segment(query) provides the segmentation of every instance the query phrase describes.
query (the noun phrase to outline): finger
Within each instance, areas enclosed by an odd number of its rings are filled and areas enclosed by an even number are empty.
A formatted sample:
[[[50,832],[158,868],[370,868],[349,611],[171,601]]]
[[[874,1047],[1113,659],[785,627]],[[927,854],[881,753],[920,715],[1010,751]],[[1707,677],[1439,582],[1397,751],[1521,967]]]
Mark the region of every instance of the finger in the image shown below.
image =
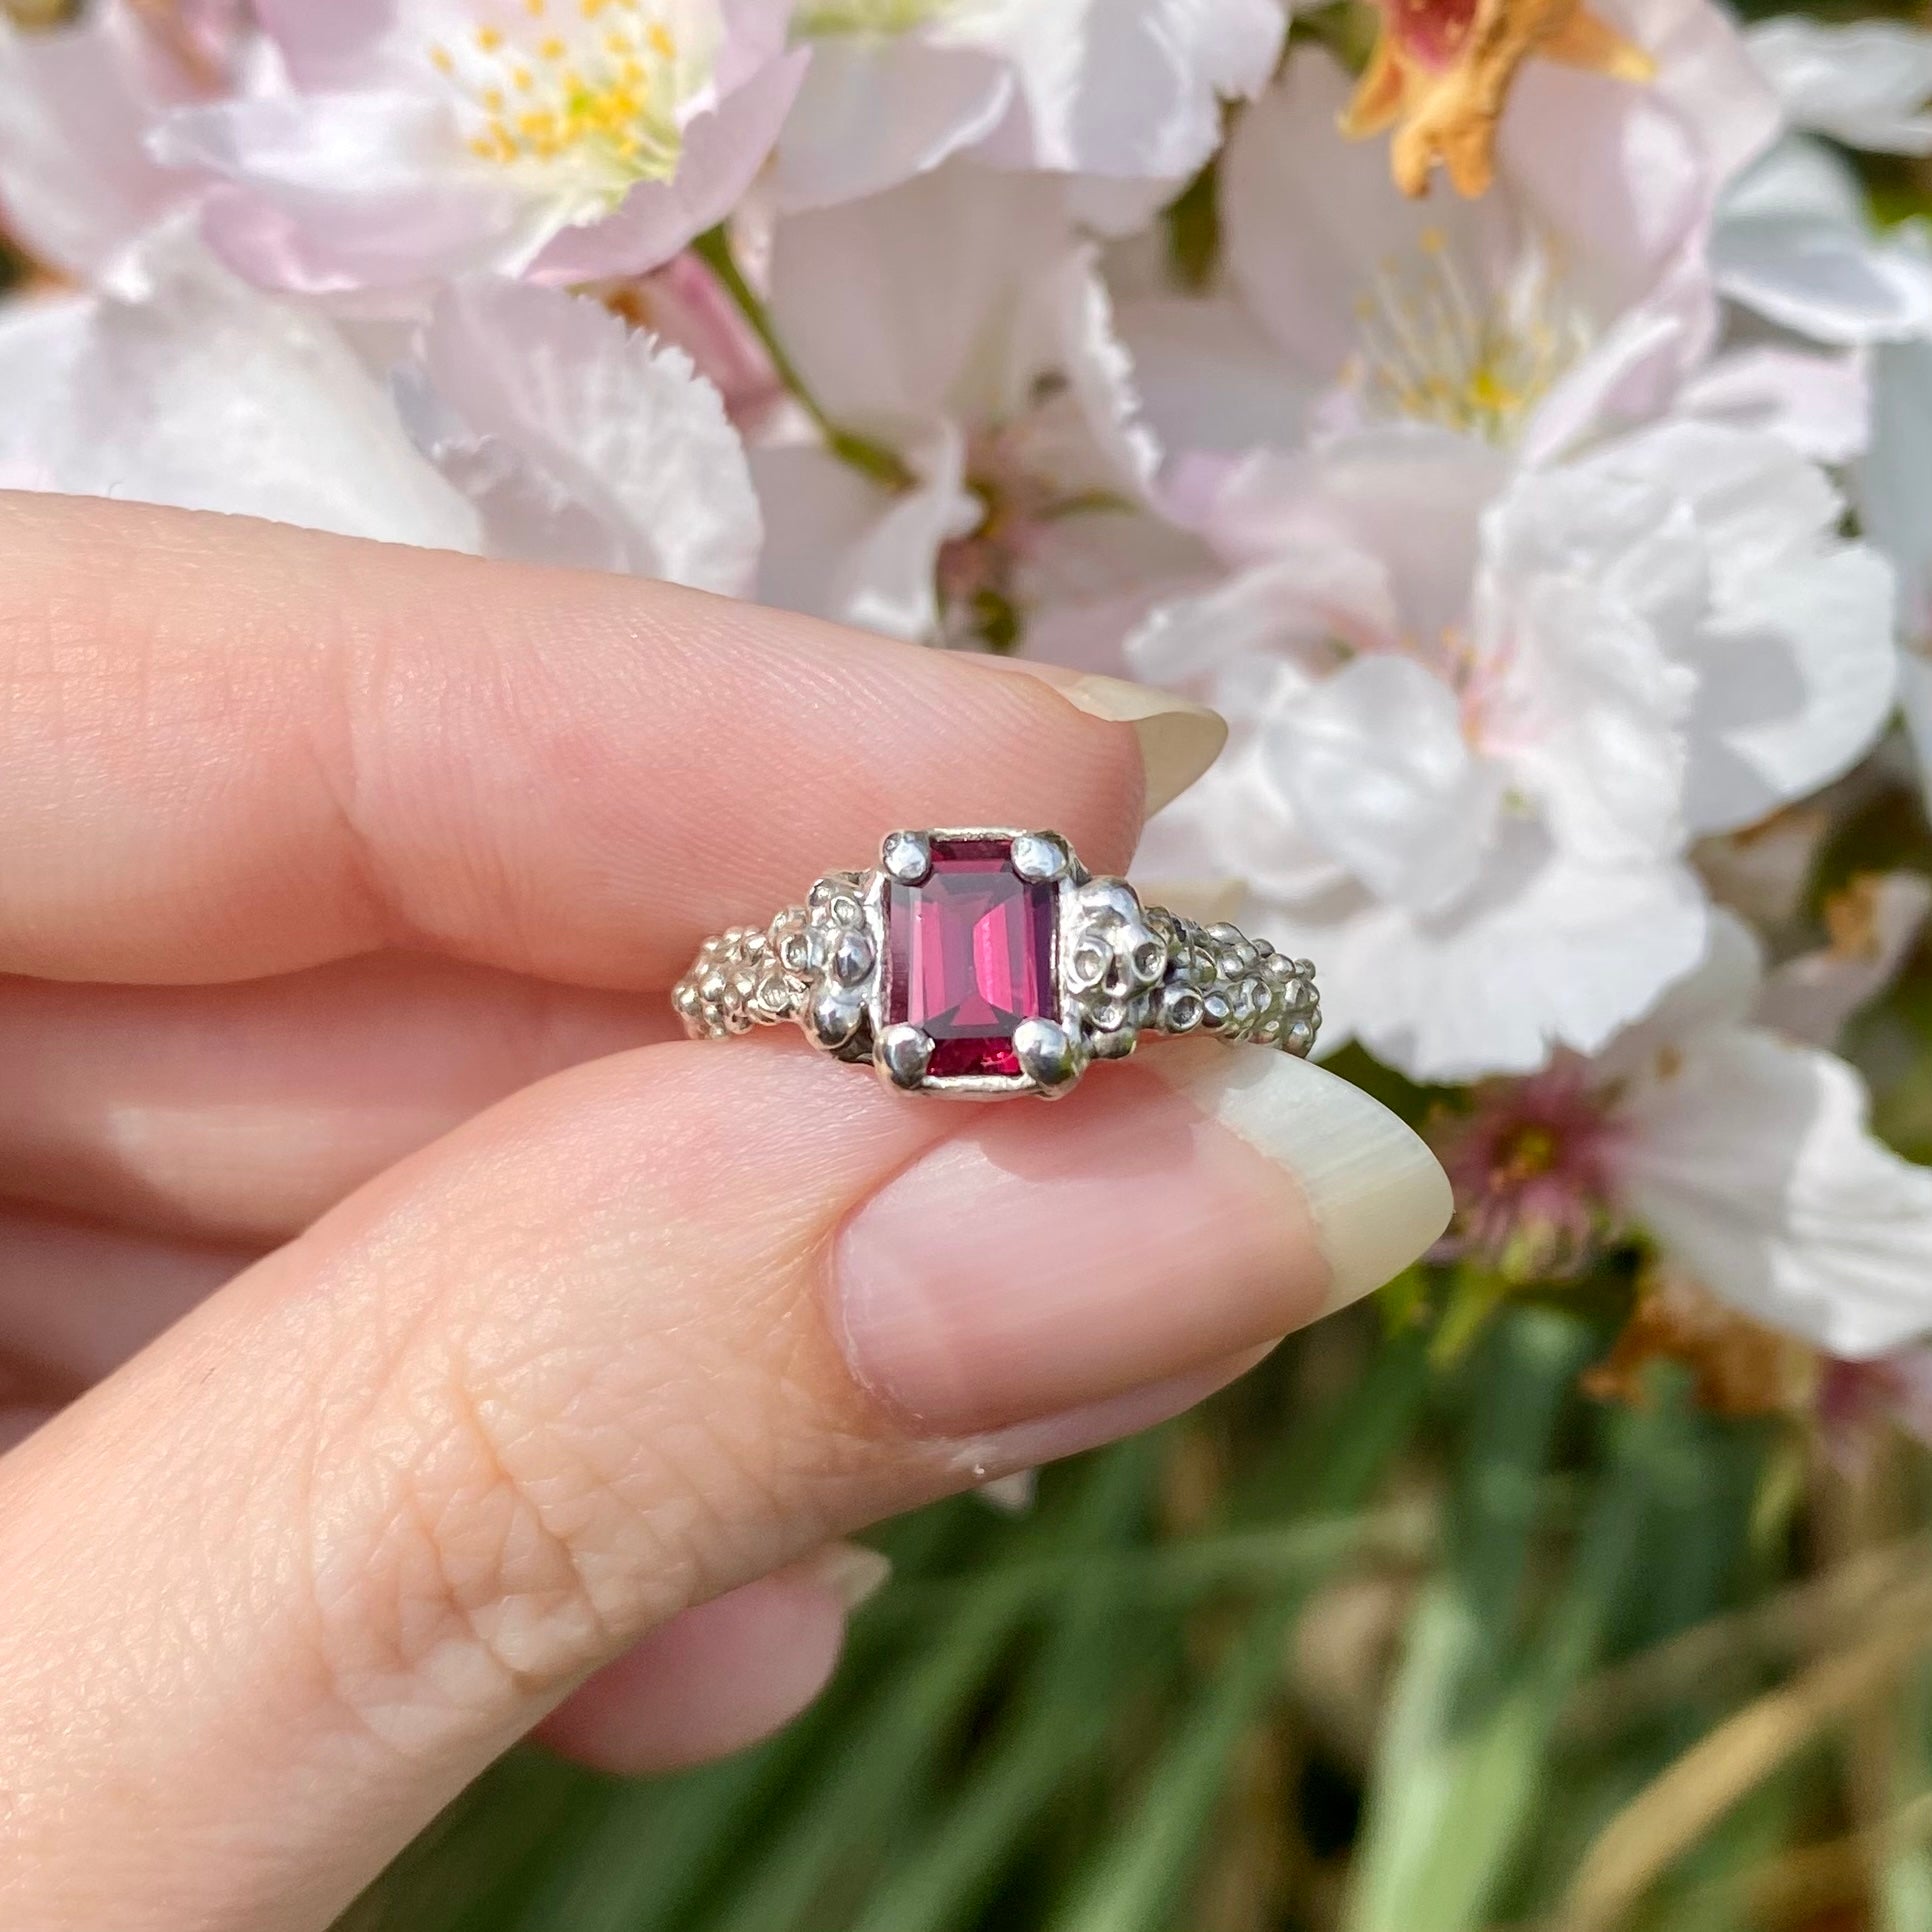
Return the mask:
[[[259,976],[388,946],[447,952],[546,978],[614,986],[668,985],[709,929],[776,911],[824,869],[865,862],[896,824],[1054,824],[1102,868],[1126,861],[1147,795],[1142,738],[1157,792],[1203,770],[1221,742],[1220,721],[1184,702],[1081,679],[1063,697],[1038,678],[636,579],[504,565],[225,518],[46,497],[0,495],[0,852],[0,970],[57,978],[187,982]]]
[[[538,1726],[536,1735],[552,1748],[585,1764],[621,1775],[658,1774],[727,1756],[774,1733],[804,1711],[829,1683],[843,1647],[847,1615],[886,1577],[885,1560],[853,1545],[841,1543],[812,1559],[682,1611],[594,1675]]]
[[[1169,1413],[1223,1362],[1371,1285],[1434,1237],[1448,1214],[1442,1173],[1406,1127],[1335,1077],[1280,1054],[1181,1051],[1110,1072],[1054,1108],[957,1109],[908,1101],[819,1057],[679,1044],[596,1062],[517,1095],[377,1182],[220,1293],[0,1463],[0,1789],[0,1923],[266,1931],[318,1926],[496,1751],[652,1628],[877,1516]]]
[[[118,1366],[254,1260],[249,1252],[206,1244],[150,1238],[96,1225],[17,1211],[0,1211],[0,1348],[47,1389],[66,1400]]]
[[[14,1199],[165,1234],[268,1248],[287,1239],[367,1179],[509,1093],[570,1065],[671,1037],[679,1028],[666,996],[578,989],[424,956],[384,954],[231,986],[145,988],[0,978],[0,1189]]]

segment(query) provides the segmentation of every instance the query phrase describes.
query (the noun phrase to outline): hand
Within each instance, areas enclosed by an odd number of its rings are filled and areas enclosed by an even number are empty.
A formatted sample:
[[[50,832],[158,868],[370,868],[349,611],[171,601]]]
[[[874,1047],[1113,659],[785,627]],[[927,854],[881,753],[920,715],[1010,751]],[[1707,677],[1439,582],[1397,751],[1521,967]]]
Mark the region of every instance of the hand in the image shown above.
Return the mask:
[[[965,1484],[1145,1426],[1228,1379],[1280,1335],[1409,1261],[1447,1217],[1446,1184],[1415,1137],[1357,1090],[1281,1054],[1170,1046],[1101,1072],[1064,1103],[978,1109],[896,1096],[785,1033],[715,1047],[676,1040],[664,992],[708,930],[768,914],[895,824],[1013,822],[1058,826],[1097,864],[1125,864],[1147,799],[1179,789],[1215,752],[1219,725],[1179,703],[898,646],[660,586],[499,566],[231,521],[46,498],[0,498],[0,910],[0,1310],[18,1442],[0,1468],[0,1923],[19,1932],[269,1932],[321,1926],[470,1777],[531,1726],[606,1763],[658,1766],[733,1747],[797,1710],[830,1671],[841,1627],[827,1540]]]

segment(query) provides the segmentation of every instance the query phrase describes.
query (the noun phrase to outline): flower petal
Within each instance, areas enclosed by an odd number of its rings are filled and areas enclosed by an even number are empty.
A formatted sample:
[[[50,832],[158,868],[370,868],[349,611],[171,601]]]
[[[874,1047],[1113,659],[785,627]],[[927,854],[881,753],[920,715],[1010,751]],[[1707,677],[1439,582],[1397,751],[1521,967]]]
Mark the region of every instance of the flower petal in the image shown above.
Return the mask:
[[[963,450],[956,432],[944,425],[905,439],[900,447],[919,481],[910,491],[887,492],[816,445],[755,450],[750,458],[768,532],[757,586],[760,601],[914,642],[932,642],[939,630],[935,575],[942,543],[970,532],[983,508],[963,486]]]
[[[1871,445],[1853,474],[1852,491],[1864,532],[1879,546],[1898,572],[1901,632],[1915,648],[1932,638],[1932,340],[1923,339],[1876,350],[1873,361],[1874,401]]]
[[[152,292],[138,302],[107,297],[61,306],[59,324],[7,337],[10,350],[32,354],[31,364],[8,372],[6,390],[15,401],[0,440],[11,467],[37,473],[41,487],[191,508],[242,513],[345,534],[455,549],[477,547],[474,514],[409,445],[385,391],[327,321],[283,306],[244,287],[192,249],[173,247],[146,262]]]
[[[1905,1162],[1870,1135],[1866,1090],[1854,1070],[1827,1053],[1790,1044],[1754,1027],[1718,1028],[1665,1056],[1650,1078],[1630,1088],[1620,1111],[1624,1135],[1612,1156],[1627,1209],[1713,1292],[1749,1314],[1853,1359],[1876,1356],[1932,1329],[1932,1171]]]
[[[1925,111],[1932,89],[1932,33],[1900,22],[1869,20],[1836,25],[1789,15],[1754,26],[1747,35],[1751,54],[1774,87],[1794,125],[1824,134],[1855,148],[1915,155],[1932,154],[1932,114]]]
[[[1917,872],[1898,871],[1860,876],[1831,901],[1831,943],[1780,963],[1768,976],[1756,1010],[1759,1023],[1795,1040],[1826,1048],[1836,1047],[1849,1020],[1890,987],[1918,940],[1932,906],[1932,880]]]
[[[182,109],[160,124],[150,145],[169,164],[198,167],[236,184],[234,195],[215,205],[225,213],[208,225],[209,241],[238,273],[265,285],[314,290],[346,287],[409,288],[486,266],[521,267],[555,221],[504,176],[458,164],[465,152],[447,104],[417,94],[373,91],[364,93],[261,95]]]
[[[1499,848],[1477,893],[1438,919],[1421,920],[1396,907],[1345,894],[1270,907],[1260,928],[1280,945],[1314,958],[1322,974],[1325,1046],[1353,1037],[1413,1079],[1434,1082],[1538,1071],[1559,1047],[1594,1054],[1697,963],[1704,949],[1708,913],[1700,887],[1686,867],[1656,866],[1610,870],[1561,861],[1526,821],[1505,819]]]
[[[1301,444],[1312,390],[1295,375],[1243,307],[1224,297],[1188,297],[1150,293],[1117,302],[1118,332],[1132,364],[1147,420],[1164,448],[1183,451],[1238,453],[1260,446],[1288,450]]]
[[[1507,777],[1502,768],[1471,756],[1455,696],[1441,680],[1412,660],[1387,655],[1358,659],[1311,689],[1277,717],[1264,737],[1266,765],[1305,833],[1375,894],[1423,917],[1455,904],[1476,882],[1496,827]]]
[[[759,513],[742,446],[712,385],[694,374],[688,356],[633,330],[594,301],[506,281],[471,280],[440,296],[401,386],[407,419],[424,454],[479,506],[488,553],[625,571],[733,595],[749,589],[760,540]]]
[[[146,149],[145,134],[166,103],[153,87],[159,63],[141,43],[142,27],[122,0],[108,0],[72,25],[30,33],[17,28],[0,11],[0,190],[10,230],[36,259],[88,281],[104,274],[140,234],[195,192],[193,180],[159,165]]]
[[[1511,615],[1513,649],[1508,669],[1484,699],[1478,730],[1514,747],[1505,754],[1512,779],[1537,802],[1557,844],[1581,861],[1612,866],[1673,857],[1681,848],[1686,755],[1682,730],[1696,688],[1693,672],[1669,658],[1639,614],[1597,585],[1550,575],[1516,588]]]
[[[1286,13],[1274,0],[1037,0],[1008,10],[998,41],[1014,68],[1018,93],[1008,121],[977,150],[981,159],[1003,167],[1122,177],[1184,178],[1203,165],[1221,141],[1221,99],[1255,95],[1276,65],[1286,28]]]
[[[944,412],[976,424],[998,424],[1030,402],[1033,379],[1055,360],[1049,278],[1075,247],[1059,184],[1038,177],[1010,176],[955,162],[862,202],[803,212],[779,221],[773,240],[769,300],[778,332],[819,399],[839,419],[884,413],[922,419]]]
[[[821,206],[877,192],[931,169],[988,134],[1009,111],[1015,89],[1010,67],[993,53],[975,47],[933,43],[912,32],[891,35],[829,34],[813,42],[811,64],[779,142],[776,185],[781,207],[793,210]]]
[[[1769,345],[1733,350],[1710,363],[1682,387],[1677,400],[1679,411],[1737,428],[1773,434],[1816,461],[1833,465],[1845,463],[1865,449],[1871,430],[1871,385],[1864,360],[1854,352],[1818,353]]]
[[[1688,823],[1699,832],[1729,830],[1754,821],[1838,775],[1871,747],[1894,703],[1897,673],[1891,571],[1874,549],[1835,537],[1842,505],[1824,474],[1778,438],[1684,421],[1647,432],[1592,459],[1606,469],[1668,489],[1688,508],[1708,549],[1713,573],[1709,614],[1674,647],[1699,674],[1687,801]]]

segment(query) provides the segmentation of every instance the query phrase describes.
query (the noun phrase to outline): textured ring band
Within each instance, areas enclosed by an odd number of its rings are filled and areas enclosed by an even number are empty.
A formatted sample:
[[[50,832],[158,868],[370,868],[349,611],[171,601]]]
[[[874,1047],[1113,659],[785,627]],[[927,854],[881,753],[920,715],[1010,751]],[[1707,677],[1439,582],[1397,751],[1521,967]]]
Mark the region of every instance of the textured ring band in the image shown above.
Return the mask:
[[[1202,1034],[1306,1055],[1317,1034],[1319,1007],[1311,963],[1287,958],[1226,924],[1203,925],[1142,901],[1125,879],[1093,877],[1056,833],[985,828],[894,832],[885,839],[878,868],[828,874],[766,927],[735,927],[708,940],[673,994],[673,1003],[693,1038],[721,1038],[792,1020],[822,1049],[847,1062],[871,1061],[885,1080],[903,1090],[985,1098],[1066,1093],[1092,1060],[1126,1057],[1143,1034]]]

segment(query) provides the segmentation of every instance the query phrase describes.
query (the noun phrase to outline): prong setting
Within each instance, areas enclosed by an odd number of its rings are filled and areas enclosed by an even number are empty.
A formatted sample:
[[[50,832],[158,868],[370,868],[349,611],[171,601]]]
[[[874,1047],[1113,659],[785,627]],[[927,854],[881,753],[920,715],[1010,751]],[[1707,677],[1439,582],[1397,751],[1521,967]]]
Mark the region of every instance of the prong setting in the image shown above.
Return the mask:
[[[904,1091],[917,1090],[924,1082],[936,1046],[932,1036],[918,1026],[902,1023],[885,1027],[878,1035],[877,1063],[890,1084]]]
[[[1038,882],[1050,882],[1067,876],[1070,868],[1071,856],[1065,844],[1056,835],[1045,833],[1023,833],[1012,839],[1011,862],[1016,873],[1023,879]]]
[[[1049,1020],[1030,1018],[1022,1021],[1013,1034],[1014,1045],[1022,1070],[1043,1095],[1056,1096],[1068,1090],[1083,1068],[1078,1045],[1065,1028]]]
[[[899,831],[889,835],[883,843],[881,861],[884,871],[893,879],[904,885],[919,885],[930,876],[932,869],[932,843],[929,835],[921,832]]]

